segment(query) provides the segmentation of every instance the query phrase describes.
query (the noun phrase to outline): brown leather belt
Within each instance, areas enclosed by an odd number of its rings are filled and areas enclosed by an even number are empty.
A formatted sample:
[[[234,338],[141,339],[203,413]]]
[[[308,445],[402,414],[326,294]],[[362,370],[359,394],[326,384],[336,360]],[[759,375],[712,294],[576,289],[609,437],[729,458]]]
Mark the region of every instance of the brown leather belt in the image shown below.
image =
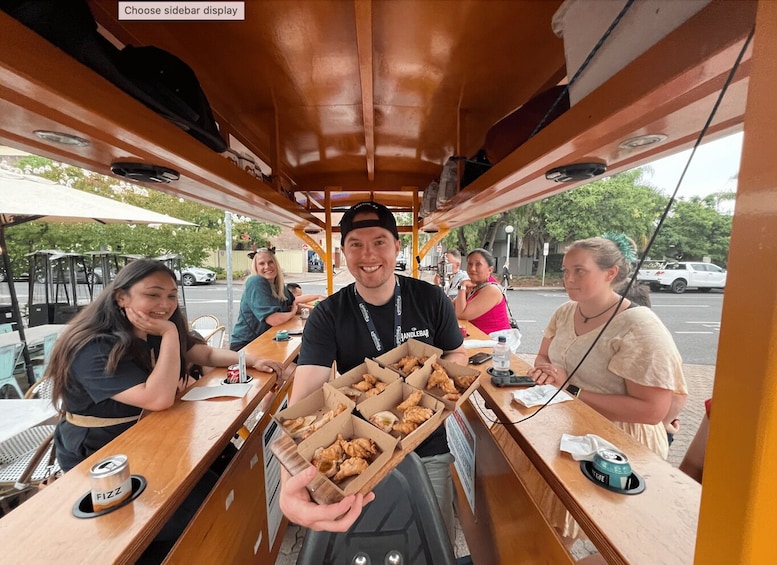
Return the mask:
[[[74,414],[67,412],[65,416],[66,421],[76,426],[90,428],[95,428],[112,426],[137,421],[140,417],[140,415],[126,417],[116,418],[97,417],[84,415]]]

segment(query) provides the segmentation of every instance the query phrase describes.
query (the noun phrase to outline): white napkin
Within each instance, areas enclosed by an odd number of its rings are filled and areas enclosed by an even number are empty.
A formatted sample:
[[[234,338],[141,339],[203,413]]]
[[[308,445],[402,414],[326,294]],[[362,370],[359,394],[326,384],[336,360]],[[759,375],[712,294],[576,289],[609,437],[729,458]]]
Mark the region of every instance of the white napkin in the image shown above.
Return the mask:
[[[227,396],[236,397],[244,397],[251,388],[252,383],[238,383],[219,386],[212,386],[196,387],[189,390],[182,398],[182,400],[193,401]]]
[[[575,461],[580,461],[584,460],[591,461],[597,451],[602,448],[607,448],[619,451],[621,450],[606,440],[594,434],[588,434],[584,436],[575,436],[568,434],[563,434],[561,439],[560,450],[570,453]]]
[[[469,349],[482,348],[492,348],[498,343],[494,340],[483,340],[469,339],[465,339],[463,343],[465,348]]]
[[[513,392],[513,399],[517,402],[527,407],[531,407],[544,404],[559,390],[554,386],[549,384],[527,387]],[[573,399],[570,395],[561,390],[550,403],[551,404],[568,401]]]

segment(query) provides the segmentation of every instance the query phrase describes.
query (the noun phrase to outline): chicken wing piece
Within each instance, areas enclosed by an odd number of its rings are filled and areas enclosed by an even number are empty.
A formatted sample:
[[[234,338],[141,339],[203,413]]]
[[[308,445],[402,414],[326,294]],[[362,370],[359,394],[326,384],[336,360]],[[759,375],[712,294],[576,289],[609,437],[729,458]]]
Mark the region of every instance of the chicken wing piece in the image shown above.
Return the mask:
[[[352,457],[345,460],[340,466],[339,470],[335,475],[333,479],[336,483],[341,481],[349,477],[358,475],[368,468],[369,464],[365,459],[358,457]]]
[[[360,457],[365,459],[369,459],[373,456],[377,454],[378,450],[377,446],[374,441],[368,438],[356,438],[350,441],[345,441],[341,442],[344,450],[347,455],[351,457]]]
[[[375,387],[369,390],[364,393],[366,398],[369,398],[376,395],[382,393],[388,385],[382,382],[378,382]]]
[[[404,435],[408,435],[414,431],[419,425],[415,423],[405,422],[401,422],[403,423],[398,423],[394,425],[393,430],[398,432]]]
[[[419,403],[423,395],[423,391],[419,390],[413,392],[410,396],[397,406],[397,410],[403,411],[410,407],[415,406]]]
[[[432,409],[420,406],[413,406],[404,411],[403,418],[403,422],[420,424],[432,417],[433,411]]]
[[[457,389],[462,392],[467,390],[477,378],[477,375],[462,375],[458,376],[453,376],[452,378]]]
[[[337,442],[327,448],[320,447],[315,450],[312,460],[312,464],[323,474],[327,477],[330,478],[337,472],[339,460],[343,455],[342,449],[340,449],[339,443]],[[338,453],[331,451],[333,448],[337,448]]]
[[[316,450],[319,456],[319,459],[326,460],[338,461],[344,458],[344,451],[340,442],[336,441],[328,447],[321,449],[321,453]]]
[[[437,386],[445,393],[456,393],[458,392],[452,379],[448,375],[442,367],[436,364],[433,364],[434,371],[430,376],[427,382],[426,389],[431,389]]]
[[[374,386],[377,382],[377,378],[369,373],[368,373],[363,375],[363,381],[365,381]]]
[[[414,357],[408,357],[405,363],[402,364],[401,371],[406,375],[412,372],[416,368],[420,366],[419,358],[412,356]]]
[[[328,411],[320,418],[310,425],[306,432],[307,436],[321,428],[332,420],[337,415],[344,411],[346,409],[346,405],[340,402],[336,408]]]
[[[321,473],[325,475],[327,478],[331,478],[337,473],[338,469],[338,465],[337,461],[327,460],[319,460],[315,465]]]
[[[368,381],[364,380],[352,384],[352,388],[356,389],[362,392],[365,392],[373,388],[373,384]]]

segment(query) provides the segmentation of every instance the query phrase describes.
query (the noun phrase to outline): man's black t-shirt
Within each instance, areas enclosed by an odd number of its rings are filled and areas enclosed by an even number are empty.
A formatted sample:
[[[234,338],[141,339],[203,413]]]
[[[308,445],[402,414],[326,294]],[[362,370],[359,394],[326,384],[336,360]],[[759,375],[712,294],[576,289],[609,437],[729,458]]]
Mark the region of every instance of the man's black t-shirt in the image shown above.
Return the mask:
[[[366,305],[375,325],[383,347],[382,351],[378,350],[370,335],[365,321],[359,309],[354,283],[326,299],[313,310],[305,326],[298,365],[314,365],[328,367],[336,360],[338,373],[342,374],[364,362],[365,357],[376,357],[397,346],[394,342],[394,298],[382,306]],[[409,277],[398,276],[402,305],[402,342],[412,338],[447,351],[454,350],[461,346],[463,340],[451,301],[444,294],[440,288]],[[447,439],[443,425],[415,450],[422,457],[448,452]]]

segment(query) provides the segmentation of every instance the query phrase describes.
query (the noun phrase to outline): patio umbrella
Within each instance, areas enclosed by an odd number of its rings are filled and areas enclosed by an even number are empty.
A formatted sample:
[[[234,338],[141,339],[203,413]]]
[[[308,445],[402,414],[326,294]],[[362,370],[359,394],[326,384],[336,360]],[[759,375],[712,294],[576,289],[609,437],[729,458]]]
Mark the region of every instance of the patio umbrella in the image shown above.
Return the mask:
[[[23,347],[23,354],[27,369],[28,380],[33,383],[34,379],[17,297],[13,281],[13,276],[5,239],[5,228],[34,220],[52,222],[85,222],[143,224],[165,224],[194,225],[192,223],[107,198],[64,186],[42,178],[19,174],[0,168],[0,250],[10,292],[12,311]]]

